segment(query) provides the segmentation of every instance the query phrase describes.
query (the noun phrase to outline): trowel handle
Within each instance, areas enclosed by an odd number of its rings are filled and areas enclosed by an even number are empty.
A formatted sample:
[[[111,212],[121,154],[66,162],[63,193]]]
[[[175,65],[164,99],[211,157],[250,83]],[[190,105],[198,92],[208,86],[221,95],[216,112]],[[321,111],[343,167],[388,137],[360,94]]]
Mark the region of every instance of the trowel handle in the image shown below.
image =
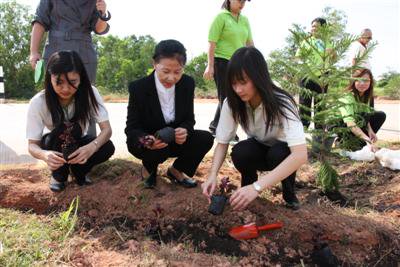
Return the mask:
[[[266,230],[270,230],[279,229],[283,227],[283,223],[281,222],[276,222],[278,223],[268,224],[261,226],[260,226],[256,228],[260,231]]]

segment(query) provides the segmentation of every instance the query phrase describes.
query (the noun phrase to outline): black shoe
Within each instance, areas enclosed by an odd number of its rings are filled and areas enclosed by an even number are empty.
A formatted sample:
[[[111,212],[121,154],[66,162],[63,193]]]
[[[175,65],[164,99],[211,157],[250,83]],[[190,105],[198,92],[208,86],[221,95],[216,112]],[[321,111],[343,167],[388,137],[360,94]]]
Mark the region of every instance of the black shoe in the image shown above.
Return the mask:
[[[288,201],[285,200],[286,204],[285,202],[285,207],[289,209],[295,210],[299,210],[300,208],[300,203],[297,198],[298,197],[294,197],[292,200]]]
[[[65,184],[64,182],[60,182],[55,179],[52,177],[51,176],[49,187],[51,191],[56,192],[60,192],[64,190],[65,188]]]
[[[143,176],[143,167],[142,167],[141,171],[141,175],[143,182],[145,190],[146,189],[154,189],[156,185],[156,179],[157,173],[156,171],[151,173],[146,177]]]
[[[348,199],[337,190],[332,190],[334,191],[325,191],[327,192],[321,191],[320,195],[322,196],[326,196],[330,201],[336,204],[339,204],[340,207],[344,207],[347,206],[348,202]]]
[[[169,179],[177,184],[187,188],[193,188],[197,186],[197,182],[194,179],[190,178],[185,178],[181,180],[177,179],[168,168],[167,175],[167,176]]]
[[[86,185],[90,185],[94,183],[92,182],[91,178],[87,175],[85,175],[84,179],[78,179],[76,176],[75,179],[76,179],[76,183],[80,186]]]

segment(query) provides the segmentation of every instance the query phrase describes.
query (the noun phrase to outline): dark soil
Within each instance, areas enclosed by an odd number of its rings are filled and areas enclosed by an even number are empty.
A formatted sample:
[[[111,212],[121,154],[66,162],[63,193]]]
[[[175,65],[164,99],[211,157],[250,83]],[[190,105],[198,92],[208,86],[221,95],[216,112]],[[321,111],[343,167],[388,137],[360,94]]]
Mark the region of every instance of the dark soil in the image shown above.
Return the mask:
[[[160,170],[156,190],[145,190],[139,177],[140,165],[122,160],[114,160],[97,168],[91,175],[95,184],[88,186],[78,186],[73,181],[68,184],[66,190],[60,193],[52,193],[48,187],[49,171],[32,166],[2,171],[0,175],[0,206],[43,214],[66,210],[76,196],[80,196],[79,219],[70,257],[62,260],[72,265],[91,266],[211,266],[215,265],[266,266],[279,264],[283,266],[304,265],[313,266],[316,247],[321,244],[326,244],[341,266],[396,266],[400,260],[400,173],[383,168],[377,163],[357,163],[334,157],[334,164],[342,177],[340,192],[348,199],[347,207],[340,207],[327,199],[313,183],[317,169],[316,164],[312,162],[298,171],[297,191],[301,206],[300,211],[285,209],[279,186],[263,194],[244,211],[234,213],[228,203],[221,217],[208,213],[208,203],[201,193],[200,188],[187,189],[171,183],[163,177],[171,161],[164,164]],[[279,230],[262,232],[259,238],[243,241],[232,239],[228,234],[230,228],[252,222],[260,225],[280,221],[285,225]],[[229,176],[235,185],[239,185],[239,173],[227,165],[223,165],[221,176]],[[210,159],[205,159],[194,177],[200,182],[204,181],[210,165]],[[158,208],[160,212],[153,211]]]

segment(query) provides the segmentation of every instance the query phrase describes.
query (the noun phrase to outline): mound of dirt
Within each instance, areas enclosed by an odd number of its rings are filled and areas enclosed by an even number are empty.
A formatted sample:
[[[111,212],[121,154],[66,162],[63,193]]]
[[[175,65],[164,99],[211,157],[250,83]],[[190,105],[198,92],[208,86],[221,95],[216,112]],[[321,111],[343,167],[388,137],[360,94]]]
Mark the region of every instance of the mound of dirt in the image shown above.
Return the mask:
[[[393,266],[400,261],[400,185],[400,173],[384,169],[375,163],[360,163],[344,162],[338,159],[335,164],[343,178],[341,191],[349,198],[349,206],[342,208],[334,205],[319,194],[319,190],[314,186],[315,168],[312,164],[304,166],[298,173],[298,196],[302,203],[301,209],[297,211],[288,210],[284,207],[280,188],[276,187],[255,200],[246,211],[235,212],[228,206],[221,217],[208,214],[208,202],[202,195],[199,188],[186,189],[170,182],[164,175],[171,160],[160,167],[156,190],[145,190],[138,175],[141,166],[128,161],[116,160],[100,166],[91,173],[95,183],[89,186],[78,186],[73,181],[69,183],[66,190],[60,193],[52,193],[48,188],[49,171],[33,167],[2,171],[0,175],[0,206],[43,214],[65,210],[74,198],[80,196],[79,225],[71,255],[64,261],[83,266],[126,266],[137,265],[178,266],[245,265],[258,266],[276,264],[287,266],[316,262],[311,255],[319,255],[315,251],[320,244],[325,244],[337,258],[339,264],[344,266],[363,265]],[[259,238],[243,241],[234,240],[227,233],[231,227],[253,222],[259,225],[282,221],[283,229],[264,232]],[[237,171],[224,164],[220,176],[229,176],[237,186],[240,178]],[[208,158],[202,164],[194,177],[200,182],[205,179],[211,163]]]

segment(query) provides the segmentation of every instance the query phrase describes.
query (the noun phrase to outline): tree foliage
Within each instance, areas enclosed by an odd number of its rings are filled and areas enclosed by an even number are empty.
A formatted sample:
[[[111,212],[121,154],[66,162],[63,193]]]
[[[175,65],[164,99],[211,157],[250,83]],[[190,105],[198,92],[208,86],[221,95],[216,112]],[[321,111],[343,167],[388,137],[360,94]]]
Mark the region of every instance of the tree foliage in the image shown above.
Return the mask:
[[[190,61],[185,68],[185,73],[189,75],[194,78],[196,85],[196,89],[200,89],[201,93],[208,94],[217,92],[216,91],[216,90],[214,82],[206,80],[203,78],[203,74],[206,68],[207,64],[207,55],[206,53],[202,53],[202,54],[196,57],[195,57],[191,60]]]
[[[121,39],[116,36],[110,35],[106,37],[100,37],[96,36],[94,40],[99,55],[98,62],[97,76],[96,85],[109,93],[126,93],[127,89],[128,83],[144,76],[148,74],[148,70],[152,68],[152,55],[156,44],[154,38],[148,35],[137,37],[133,35]]]
[[[400,99],[400,74],[398,73],[396,73],[392,75],[385,86],[384,85],[383,91],[384,95],[390,98],[395,99]]]
[[[0,65],[3,66],[5,83],[5,93],[7,98],[29,98],[35,94],[34,86],[33,71],[30,66],[29,62],[30,36],[32,16],[26,6],[19,4],[14,0],[13,0],[0,3]]]

